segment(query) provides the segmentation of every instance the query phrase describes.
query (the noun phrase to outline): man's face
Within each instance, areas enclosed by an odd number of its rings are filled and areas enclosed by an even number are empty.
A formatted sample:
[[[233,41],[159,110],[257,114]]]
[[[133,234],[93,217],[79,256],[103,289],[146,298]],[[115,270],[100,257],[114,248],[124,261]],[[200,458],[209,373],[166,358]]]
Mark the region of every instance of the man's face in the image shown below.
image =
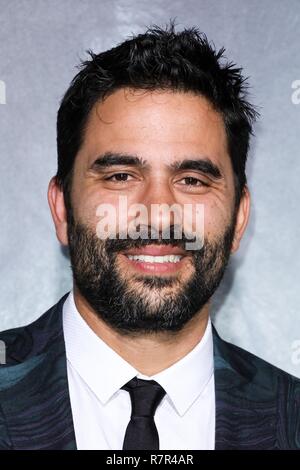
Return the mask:
[[[199,312],[208,301],[222,278],[231,251],[236,221],[233,171],[227,149],[227,141],[222,117],[211,106],[205,98],[188,93],[165,91],[146,92],[141,90],[120,89],[95,106],[91,111],[82,146],[75,160],[71,196],[72,212],[68,214],[68,237],[72,267],[76,286],[97,314],[113,327],[123,332],[178,331]],[[171,228],[170,240],[161,238],[164,225],[163,215],[151,212],[153,204],[176,204],[180,206],[202,204],[204,208],[204,247],[197,250],[186,250],[184,233],[182,239],[175,238]],[[159,235],[159,239],[102,239],[97,236],[97,225],[99,221],[99,205],[110,204],[115,210],[117,224],[116,233],[122,232],[125,222],[134,217],[120,212],[120,196],[125,197],[128,209],[134,204],[143,204],[149,216],[144,228],[152,227]],[[190,229],[197,233],[195,213],[191,221]],[[165,256],[175,254],[173,260],[156,256]],[[143,255],[154,257],[144,259]]]

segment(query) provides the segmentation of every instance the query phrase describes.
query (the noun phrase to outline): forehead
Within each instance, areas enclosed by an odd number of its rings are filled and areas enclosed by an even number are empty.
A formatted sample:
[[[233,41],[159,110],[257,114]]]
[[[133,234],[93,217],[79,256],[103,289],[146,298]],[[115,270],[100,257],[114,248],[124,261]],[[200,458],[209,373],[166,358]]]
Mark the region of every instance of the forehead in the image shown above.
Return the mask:
[[[154,164],[164,161],[166,163],[183,156],[188,156],[204,154],[224,167],[230,165],[227,149],[227,143],[224,123],[222,117],[204,97],[192,93],[157,90],[153,91],[137,90],[124,88],[118,90],[94,106],[90,114],[85,131],[82,148],[80,153],[84,153],[87,163],[91,163],[101,154],[108,151],[123,152],[142,156]]]

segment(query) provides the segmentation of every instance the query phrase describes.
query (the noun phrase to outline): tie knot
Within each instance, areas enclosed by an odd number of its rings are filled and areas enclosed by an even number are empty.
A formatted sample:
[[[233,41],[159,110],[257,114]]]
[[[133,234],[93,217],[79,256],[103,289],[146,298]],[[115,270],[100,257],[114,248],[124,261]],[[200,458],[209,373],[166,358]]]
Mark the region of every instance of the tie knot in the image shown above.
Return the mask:
[[[135,377],[123,386],[121,388],[128,391],[130,395],[132,407],[132,416],[147,417],[154,417],[155,412],[159,404],[166,393],[164,389],[154,380],[145,380]]]

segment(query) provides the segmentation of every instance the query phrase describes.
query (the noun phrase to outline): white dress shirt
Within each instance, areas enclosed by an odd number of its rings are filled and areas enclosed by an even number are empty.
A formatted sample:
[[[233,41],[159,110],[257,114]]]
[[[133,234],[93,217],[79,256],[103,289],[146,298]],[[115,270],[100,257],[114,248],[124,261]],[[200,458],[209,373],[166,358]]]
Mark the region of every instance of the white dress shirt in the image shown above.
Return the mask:
[[[77,310],[72,290],[63,305],[63,327],[67,360],[67,370],[71,405],[76,441],[78,449],[108,450],[121,450],[127,425],[131,414],[131,402],[129,393],[119,388],[135,376],[139,378],[156,380],[165,390],[166,394],[157,408],[154,419],[158,431],[161,450],[180,450],[215,449],[215,400],[213,354],[213,345],[211,323],[209,319],[205,333],[200,342],[188,354],[168,368],[150,377],[141,374],[94,333]]]

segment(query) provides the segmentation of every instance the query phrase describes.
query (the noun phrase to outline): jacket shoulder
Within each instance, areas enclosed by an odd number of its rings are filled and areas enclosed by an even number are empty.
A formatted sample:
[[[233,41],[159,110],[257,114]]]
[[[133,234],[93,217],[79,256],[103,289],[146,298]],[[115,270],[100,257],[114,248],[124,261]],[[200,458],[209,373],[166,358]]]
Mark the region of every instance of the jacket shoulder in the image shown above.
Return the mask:
[[[279,449],[300,449],[300,379],[277,367],[246,350],[221,339],[215,331],[215,370],[220,396],[227,397],[229,401],[238,403],[241,408],[245,407],[245,416],[249,419],[251,409],[255,411],[255,417],[261,414],[263,423],[274,426],[276,446]]]
[[[61,334],[62,330],[62,323],[61,314],[63,304],[68,294],[67,292],[58,302],[33,322],[27,325],[10,329],[0,332],[0,337],[1,357],[0,366],[8,366],[18,364],[42,353],[47,349],[48,343],[54,341],[57,336]]]
[[[225,340],[220,337],[214,328],[215,357],[217,369],[225,369],[232,370],[247,378],[253,383],[257,383],[266,388],[274,388],[274,380],[276,381],[280,378],[281,380],[294,382],[296,384],[300,384],[300,379],[250,352]]]
[[[67,295],[35,321],[23,327],[11,329],[1,333],[0,338],[5,344],[7,352],[6,363],[0,367],[0,449],[74,449],[76,446],[68,386],[66,359],[62,321],[62,307]]]

